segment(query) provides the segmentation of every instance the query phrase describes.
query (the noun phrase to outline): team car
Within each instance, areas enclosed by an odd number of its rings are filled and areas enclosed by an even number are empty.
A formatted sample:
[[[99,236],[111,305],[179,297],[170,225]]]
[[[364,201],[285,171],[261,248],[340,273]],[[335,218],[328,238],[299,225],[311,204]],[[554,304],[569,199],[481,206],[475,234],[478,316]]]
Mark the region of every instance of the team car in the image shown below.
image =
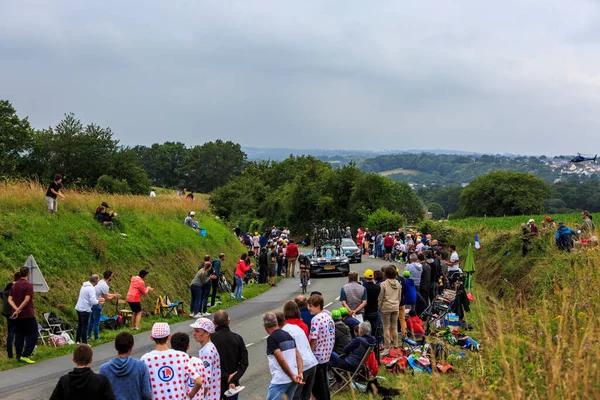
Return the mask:
[[[340,246],[333,244],[325,244],[314,248],[312,253],[309,255],[310,263],[310,271],[311,277],[321,275],[343,274],[346,277],[350,271],[350,260],[345,252],[343,252]]]

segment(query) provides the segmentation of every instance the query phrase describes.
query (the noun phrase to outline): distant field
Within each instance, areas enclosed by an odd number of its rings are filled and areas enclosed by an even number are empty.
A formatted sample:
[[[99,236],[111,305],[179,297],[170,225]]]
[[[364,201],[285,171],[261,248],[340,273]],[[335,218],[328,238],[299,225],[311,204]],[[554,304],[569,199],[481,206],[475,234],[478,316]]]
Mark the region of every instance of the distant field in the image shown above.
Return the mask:
[[[397,174],[401,174],[414,175],[419,173],[419,171],[400,168],[379,172],[379,174],[383,176],[387,176]]]

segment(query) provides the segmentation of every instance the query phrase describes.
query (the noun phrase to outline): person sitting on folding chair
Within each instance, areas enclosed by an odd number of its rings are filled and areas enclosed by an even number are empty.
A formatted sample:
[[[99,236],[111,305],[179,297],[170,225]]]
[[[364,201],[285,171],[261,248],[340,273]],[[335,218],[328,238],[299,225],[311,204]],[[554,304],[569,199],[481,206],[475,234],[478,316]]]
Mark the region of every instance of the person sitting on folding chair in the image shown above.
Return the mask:
[[[344,369],[350,371],[356,370],[370,346],[375,346],[376,340],[371,334],[371,326],[370,322],[366,321],[359,324],[358,330],[359,334],[352,339],[352,340],[344,349],[345,356],[341,357],[336,353],[332,352],[329,366],[331,367]]]

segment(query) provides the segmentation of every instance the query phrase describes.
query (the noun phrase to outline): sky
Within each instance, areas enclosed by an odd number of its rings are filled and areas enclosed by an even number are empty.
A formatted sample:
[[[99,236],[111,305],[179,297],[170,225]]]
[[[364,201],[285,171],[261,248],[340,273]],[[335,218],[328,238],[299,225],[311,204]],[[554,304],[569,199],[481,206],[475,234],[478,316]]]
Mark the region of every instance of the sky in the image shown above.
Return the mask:
[[[600,2],[592,0],[506,0],[494,3],[480,0],[407,2],[399,1],[288,1],[141,0],[89,2],[60,0],[46,1],[0,1],[0,99],[6,99],[38,129],[56,125],[65,113],[72,112],[84,122],[110,127],[122,144],[131,145],[179,140],[191,146],[222,138],[253,147],[353,149],[367,150],[448,149],[487,153],[546,154],[596,153],[600,130]]]

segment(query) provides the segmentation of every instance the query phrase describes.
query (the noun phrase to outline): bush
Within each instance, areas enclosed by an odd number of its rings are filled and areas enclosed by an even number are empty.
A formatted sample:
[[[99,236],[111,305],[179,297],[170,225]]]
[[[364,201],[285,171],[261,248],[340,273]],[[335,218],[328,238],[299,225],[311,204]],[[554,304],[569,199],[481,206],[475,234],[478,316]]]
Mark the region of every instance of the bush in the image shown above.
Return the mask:
[[[99,177],[95,188],[100,191],[108,193],[119,194],[125,194],[132,192],[126,180],[117,179],[109,175],[106,174]]]
[[[406,223],[406,219],[402,215],[388,210],[384,208],[379,208],[374,212],[368,215],[365,221],[364,226],[369,228],[370,230],[389,231],[396,231],[399,227],[404,227]]]

